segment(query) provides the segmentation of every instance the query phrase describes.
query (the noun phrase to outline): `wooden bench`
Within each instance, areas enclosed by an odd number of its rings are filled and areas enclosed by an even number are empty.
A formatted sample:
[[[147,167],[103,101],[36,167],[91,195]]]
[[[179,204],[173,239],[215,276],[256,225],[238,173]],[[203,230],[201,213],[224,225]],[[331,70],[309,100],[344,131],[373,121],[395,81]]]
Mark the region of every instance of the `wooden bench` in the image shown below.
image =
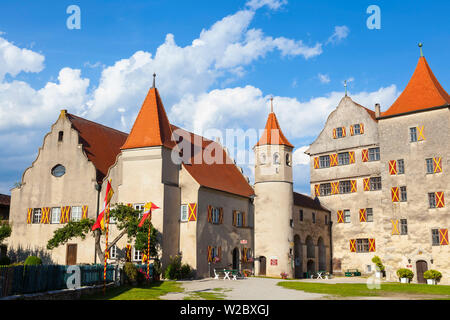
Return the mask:
[[[361,272],[357,269],[348,269],[345,273],[345,277],[361,276]]]

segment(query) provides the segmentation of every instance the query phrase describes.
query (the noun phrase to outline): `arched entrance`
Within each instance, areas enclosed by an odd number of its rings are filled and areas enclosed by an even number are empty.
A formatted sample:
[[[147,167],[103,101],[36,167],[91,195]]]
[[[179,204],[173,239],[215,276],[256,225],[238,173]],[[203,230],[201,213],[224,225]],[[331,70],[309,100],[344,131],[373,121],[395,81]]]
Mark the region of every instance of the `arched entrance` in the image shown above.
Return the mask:
[[[296,235],[294,237],[294,277],[297,278],[301,278],[302,276],[302,269],[303,271],[302,264],[302,248],[300,236]]]
[[[317,246],[318,244],[319,258],[319,271],[326,271],[326,249],[324,243],[324,241],[322,237],[319,237]]]
[[[266,257],[262,256],[261,255],[259,259],[260,263],[259,270],[259,275],[264,275],[265,277],[266,273]]]
[[[315,269],[314,260],[308,260],[307,265],[307,272],[310,274],[315,272]]]
[[[416,262],[416,266],[417,282],[420,283],[426,283],[426,281],[423,275],[425,271],[428,271],[427,262],[423,260],[419,260],[417,261]]]
[[[234,248],[232,252],[232,268],[235,269],[239,269],[239,250],[238,248]]]
[[[306,238],[307,254],[307,258],[315,258],[315,246],[313,240],[311,236],[309,236]]]

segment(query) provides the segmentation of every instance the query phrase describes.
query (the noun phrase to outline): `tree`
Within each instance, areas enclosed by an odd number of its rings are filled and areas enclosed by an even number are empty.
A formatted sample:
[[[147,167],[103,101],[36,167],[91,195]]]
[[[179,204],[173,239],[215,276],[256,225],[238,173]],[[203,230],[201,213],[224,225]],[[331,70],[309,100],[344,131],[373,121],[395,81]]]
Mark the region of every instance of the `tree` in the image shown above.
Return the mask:
[[[0,221],[0,243],[1,245],[2,241],[9,237],[11,235],[11,231],[12,231],[11,227],[8,222],[4,221]]]
[[[143,227],[139,228],[140,215],[141,211],[121,204],[117,204],[110,211],[110,217],[116,221],[115,225],[120,232],[113,240],[109,242],[106,251],[109,251],[126,233],[129,239],[135,239],[135,247],[139,250],[147,249],[147,238],[148,228],[151,224],[149,220],[146,220]],[[95,250],[100,261],[103,261],[105,252],[102,249],[100,243],[101,235],[105,233],[99,229],[91,231],[92,227],[95,222],[93,219],[83,219],[76,222],[72,221],[68,222],[65,226],[54,231],[54,236],[47,242],[47,249],[51,250],[66,243],[73,238],[78,238],[85,239],[90,232],[95,239]],[[150,250],[151,256],[156,256],[158,251],[159,244],[158,239],[158,231],[151,225],[151,246]]]

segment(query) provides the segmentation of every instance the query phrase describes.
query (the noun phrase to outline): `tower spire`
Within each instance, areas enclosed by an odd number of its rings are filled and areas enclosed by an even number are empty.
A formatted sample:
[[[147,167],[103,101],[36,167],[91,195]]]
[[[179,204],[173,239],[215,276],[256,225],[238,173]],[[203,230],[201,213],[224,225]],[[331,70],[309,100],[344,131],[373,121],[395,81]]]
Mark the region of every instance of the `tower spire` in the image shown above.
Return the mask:
[[[156,86],[156,79],[155,81],[156,77],[156,73],[154,73],[153,76],[153,87],[151,88],[155,88]]]
[[[273,113],[273,95],[270,100],[271,100],[271,113]]]
[[[420,49],[420,57],[421,57],[425,56],[423,54],[422,46],[423,48],[423,44],[421,41],[418,45]]]
[[[347,80],[344,81],[345,92],[345,96],[347,96]]]

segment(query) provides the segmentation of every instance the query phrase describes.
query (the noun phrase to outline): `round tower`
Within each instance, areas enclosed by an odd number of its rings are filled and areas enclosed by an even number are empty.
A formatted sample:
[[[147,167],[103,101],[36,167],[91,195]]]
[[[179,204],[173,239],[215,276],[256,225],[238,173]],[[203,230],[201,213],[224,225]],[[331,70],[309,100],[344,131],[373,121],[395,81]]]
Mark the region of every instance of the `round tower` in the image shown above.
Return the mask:
[[[292,259],[293,249],[293,229],[291,225],[293,210],[292,152],[294,147],[282,133],[272,105],[272,109],[270,113],[262,136],[254,148],[255,156],[255,230],[255,240],[256,274],[279,277],[282,272],[287,273],[288,277],[293,277],[293,263]]]

